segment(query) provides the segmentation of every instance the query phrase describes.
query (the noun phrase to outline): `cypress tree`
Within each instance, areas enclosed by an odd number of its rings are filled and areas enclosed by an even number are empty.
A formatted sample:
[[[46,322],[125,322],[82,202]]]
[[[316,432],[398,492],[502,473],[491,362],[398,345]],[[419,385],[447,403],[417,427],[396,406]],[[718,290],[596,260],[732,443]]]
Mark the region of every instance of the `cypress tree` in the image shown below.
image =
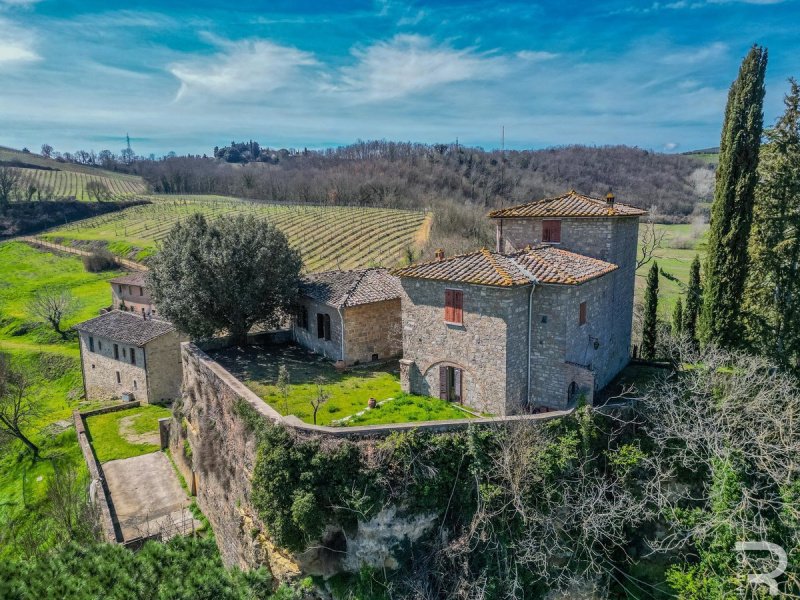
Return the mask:
[[[750,242],[751,266],[745,299],[745,319],[749,340],[755,349],[773,358],[778,364],[800,368],[800,244],[800,87],[795,80],[790,80],[790,91],[784,100],[786,110],[774,127],[766,132],[767,142],[762,149],[759,184],[756,189],[753,230]]]
[[[672,331],[673,335],[678,336],[682,333],[683,329],[683,306],[681,298],[679,297],[676,302],[673,312],[672,319]]]
[[[688,286],[687,290],[685,307],[683,311],[683,323],[682,330],[690,340],[697,341],[697,322],[702,303],[702,292],[700,276],[700,260],[698,255],[695,255],[690,268],[690,273]]]
[[[753,46],[743,61],[737,78],[730,87],[721,138],[714,199],[711,212],[711,224],[705,270],[706,282],[700,321],[701,340],[705,343],[714,343],[724,347],[735,347],[742,341],[740,310],[747,277],[748,257],[748,240],[751,228],[759,153],[763,123],[764,80],[767,61],[767,50],[758,46]]]
[[[657,262],[655,260],[648,273],[644,301],[644,316],[642,338],[642,349],[641,354],[644,359],[651,360],[655,358],[656,351],[657,335],[658,281],[659,274]]]

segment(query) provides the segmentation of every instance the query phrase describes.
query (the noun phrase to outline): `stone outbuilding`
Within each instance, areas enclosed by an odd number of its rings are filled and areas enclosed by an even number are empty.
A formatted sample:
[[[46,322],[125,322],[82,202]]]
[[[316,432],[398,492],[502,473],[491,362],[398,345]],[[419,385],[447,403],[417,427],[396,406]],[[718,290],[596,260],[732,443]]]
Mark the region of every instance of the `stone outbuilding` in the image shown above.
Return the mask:
[[[151,298],[146,282],[146,272],[136,272],[111,279],[112,301],[111,310],[120,310],[135,313],[144,316],[157,316],[157,310]]]
[[[296,308],[292,326],[294,340],[299,344],[334,361],[349,365],[379,361],[399,356],[402,349],[400,287],[399,279],[380,267],[347,271],[337,270],[306,275],[301,282],[300,299]]]
[[[605,387],[629,362],[639,218],[645,211],[614,202],[613,196],[603,200],[571,193],[489,213],[497,226],[497,251],[484,250],[405,267],[394,271],[402,285],[403,358],[400,365],[402,390],[459,402],[486,413],[505,415],[546,408],[563,409],[582,397],[591,402],[595,391]]]
[[[86,400],[108,400],[125,398],[150,403],[167,403],[181,396],[182,371],[180,349],[182,338],[171,323],[153,318],[146,318],[131,312],[113,310],[74,326],[78,333]]]

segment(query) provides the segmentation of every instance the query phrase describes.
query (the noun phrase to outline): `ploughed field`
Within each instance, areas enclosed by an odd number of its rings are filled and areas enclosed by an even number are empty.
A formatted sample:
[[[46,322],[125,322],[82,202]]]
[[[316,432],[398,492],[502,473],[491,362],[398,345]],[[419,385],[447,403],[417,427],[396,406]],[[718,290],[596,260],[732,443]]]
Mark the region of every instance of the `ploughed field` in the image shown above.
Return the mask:
[[[400,262],[407,248],[413,248],[421,244],[426,214],[420,211],[374,208],[285,204],[272,204],[215,196],[148,196],[152,203],[93,218],[56,228],[41,236],[50,241],[72,245],[104,245],[115,254],[140,261],[154,253],[158,243],[168,235],[172,226],[198,211],[213,219],[226,215],[251,214],[276,226],[286,235],[291,245],[301,251],[306,271],[375,266],[395,266]]]

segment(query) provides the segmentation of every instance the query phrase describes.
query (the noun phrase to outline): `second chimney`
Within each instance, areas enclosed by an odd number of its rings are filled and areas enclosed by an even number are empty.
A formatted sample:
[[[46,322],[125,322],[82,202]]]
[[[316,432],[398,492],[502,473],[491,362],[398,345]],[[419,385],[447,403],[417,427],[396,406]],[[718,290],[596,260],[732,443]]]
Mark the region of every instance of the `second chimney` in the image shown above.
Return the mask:
[[[608,208],[613,208],[615,201],[615,196],[612,192],[608,192],[606,196],[606,203]]]
[[[435,255],[436,260],[440,261],[445,259],[445,252],[443,248],[440,248],[436,250]]]

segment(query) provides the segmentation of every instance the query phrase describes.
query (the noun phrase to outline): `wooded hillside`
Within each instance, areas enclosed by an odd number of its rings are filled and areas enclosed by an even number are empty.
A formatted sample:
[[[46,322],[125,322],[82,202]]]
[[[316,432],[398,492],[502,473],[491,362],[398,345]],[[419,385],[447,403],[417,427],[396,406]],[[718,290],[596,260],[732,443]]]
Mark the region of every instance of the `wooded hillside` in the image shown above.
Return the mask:
[[[211,193],[267,200],[412,208],[435,206],[444,201],[486,209],[561,193],[573,188],[587,194],[603,195],[612,189],[620,201],[652,209],[665,221],[686,221],[698,205],[709,201],[713,185],[713,167],[691,156],[664,154],[623,146],[592,147],[572,146],[532,151],[492,151],[447,144],[432,145],[378,141],[370,141],[322,151],[269,150],[251,142],[215,149],[215,157],[170,157],[162,160],[136,162],[135,167],[157,193]]]

